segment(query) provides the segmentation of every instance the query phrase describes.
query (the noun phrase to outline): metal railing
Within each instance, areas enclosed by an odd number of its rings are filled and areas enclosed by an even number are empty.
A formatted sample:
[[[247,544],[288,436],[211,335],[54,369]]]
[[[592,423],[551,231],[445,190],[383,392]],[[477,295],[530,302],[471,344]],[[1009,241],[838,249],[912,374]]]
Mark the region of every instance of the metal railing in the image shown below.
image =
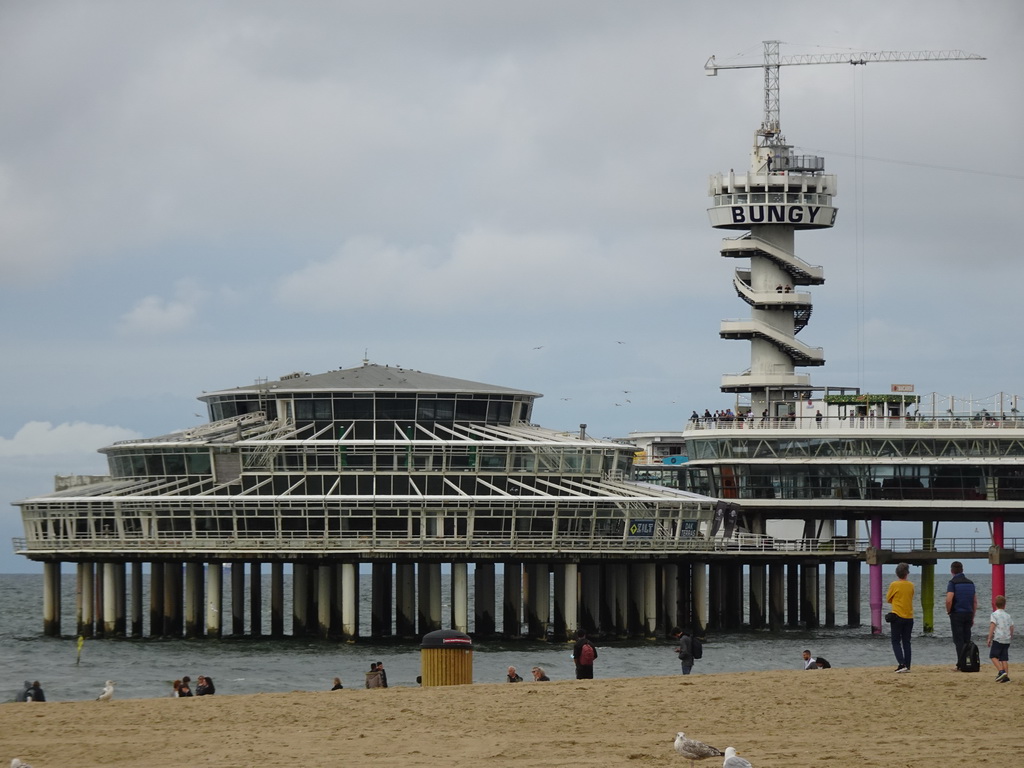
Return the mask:
[[[923,418],[912,417],[852,416],[845,418],[830,416],[818,420],[815,414],[788,417],[763,417],[735,416],[731,418],[710,416],[687,420],[686,430],[793,429],[861,430],[866,429],[880,430],[897,429],[1024,429],[1024,418],[986,419],[945,417]]]

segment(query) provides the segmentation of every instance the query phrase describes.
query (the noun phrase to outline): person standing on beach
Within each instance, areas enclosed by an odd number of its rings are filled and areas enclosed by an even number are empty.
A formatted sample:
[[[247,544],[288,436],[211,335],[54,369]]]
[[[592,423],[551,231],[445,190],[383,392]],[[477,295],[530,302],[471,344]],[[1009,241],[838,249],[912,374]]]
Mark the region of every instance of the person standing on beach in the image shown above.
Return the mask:
[[[577,640],[574,646],[572,654],[576,669],[576,679],[593,679],[594,669],[594,662],[597,657],[597,650],[589,640],[585,631],[581,629],[577,633]]]
[[[673,636],[677,639],[679,646],[674,649],[681,664],[681,673],[684,675],[689,675],[693,668],[695,659],[692,653],[692,631],[688,628],[679,629],[675,628],[672,632]]]
[[[382,687],[380,674],[377,662],[371,662],[370,669],[366,674],[365,679],[365,686],[367,689],[372,688],[378,688]]]
[[[895,570],[896,578],[889,586],[885,600],[891,605],[894,616],[891,622],[891,641],[894,655],[898,665],[895,673],[908,673],[911,668],[911,636],[914,624],[913,601],[915,590],[913,583],[908,581],[910,566],[906,563],[899,563]]]
[[[952,577],[948,583],[945,599],[945,607],[950,619],[951,632],[956,650],[957,670],[963,671],[963,655],[965,646],[971,638],[971,633],[977,608],[977,597],[974,583],[963,574],[963,564],[959,561],[953,561],[950,567]]]
[[[991,613],[987,642],[990,649],[989,656],[997,670],[996,682],[1010,682],[1008,675],[1008,656],[1009,646],[1014,633],[1014,625],[1011,617],[1005,610],[1006,601],[1005,596],[1000,595],[995,598],[995,611]]]

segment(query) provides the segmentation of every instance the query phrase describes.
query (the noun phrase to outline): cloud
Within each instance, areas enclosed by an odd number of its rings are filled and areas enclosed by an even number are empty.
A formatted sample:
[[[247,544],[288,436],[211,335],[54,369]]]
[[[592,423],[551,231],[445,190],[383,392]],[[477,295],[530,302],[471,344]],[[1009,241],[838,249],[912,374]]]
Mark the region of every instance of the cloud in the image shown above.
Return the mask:
[[[168,299],[153,295],[142,298],[126,313],[119,320],[119,331],[126,335],[151,335],[168,334],[183,330],[190,326],[197,314],[199,305],[207,294],[191,280],[181,280],[176,284],[173,299]]]
[[[62,423],[55,426],[49,421],[30,421],[17,431],[13,438],[0,437],[0,457],[13,459],[45,456],[64,457],[79,455],[83,457],[95,457],[98,449],[121,440],[141,438],[140,433],[120,427],[79,422]]]

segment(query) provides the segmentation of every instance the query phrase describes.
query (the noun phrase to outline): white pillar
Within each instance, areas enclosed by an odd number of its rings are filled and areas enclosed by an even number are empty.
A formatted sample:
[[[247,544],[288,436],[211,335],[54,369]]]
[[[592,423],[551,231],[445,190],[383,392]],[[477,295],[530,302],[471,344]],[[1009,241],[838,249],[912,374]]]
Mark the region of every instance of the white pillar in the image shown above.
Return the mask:
[[[691,577],[693,600],[694,632],[702,635],[708,621],[708,603],[707,599],[708,589],[706,563],[702,561],[694,561],[692,565]]]
[[[222,633],[221,615],[223,570],[221,563],[210,563],[207,567],[206,624],[207,637],[220,637]]]
[[[86,637],[92,637],[94,633],[94,562],[85,562],[78,565],[78,575],[79,579],[78,590],[78,607],[79,619],[78,634]]]
[[[317,570],[317,609],[318,635],[323,639],[329,638],[331,625],[332,602],[331,598],[332,594],[333,568],[331,564],[326,562],[321,562]]]
[[[116,563],[106,561],[103,565],[103,633],[105,637],[113,637],[116,632],[117,600],[117,588]]]
[[[562,609],[565,625],[566,638],[573,639],[578,628],[579,601],[578,596],[579,592],[578,581],[578,566],[574,563],[568,563],[563,566],[563,592],[561,596]]]
[[[44,562],[44,571],[43,609],[44,617],[44,634],[48,636],[60,636],[60,562]]]
[[[356,639],[358,631],[357,565],[352,563],[344,563],[340,565],[341,575],[342,603],[342,636],[345,640],[352,641]]]
[[[469,629],[468,616],[468,564],[464,562],[451,564],[451,591],[452,628],[459,632],[468,633]]]
[[[647,637],[655,637],[657,625],[657,569],[655,563],[644,563],[642,567],[644,582],[644,629]]]

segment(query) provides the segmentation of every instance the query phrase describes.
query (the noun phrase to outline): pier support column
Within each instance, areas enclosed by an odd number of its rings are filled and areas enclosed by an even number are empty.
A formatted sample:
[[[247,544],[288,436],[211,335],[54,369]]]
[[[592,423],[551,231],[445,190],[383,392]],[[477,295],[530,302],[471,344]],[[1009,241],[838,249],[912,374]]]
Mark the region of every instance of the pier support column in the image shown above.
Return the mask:
[[[131,635],[135,638],[143,637],[143,563],[139,561],[132,563],[131,574]]]
[[[589,635],[594,636],[602,632],[600,600],[601,594],[601,566],[589,564],[579,567],[582,594],[580,616],[580,628],[584,629]]]
[[[707,610],[708,600],[708,586],[706,565],[704,561],[697,560],[692,563],[691,572],[692,614],[692,628],[695,635],[703,636],[708,623],[708,614]]]
[[[723,584],[725,588],[724,592],[721,596],[723,602],[722,607],[727,629],[737,630],[742,628],[743,622],[745,599],[743,566],[742,562],[725,562],[723,566],[724,579]]]
[[[334,570],[331,564],[322,561],[317,568],[317,633],[320,639],[328,639],[331,635],[331,621],[334,603]]]
[[[114,571],[115,595],[115,606],[114,629],[115,636],[124,637],[127,633],[127,592],[126,563],[115,563]]]
[[[78,635],[90,638],[94,636],[94,566],[93,562],[78,563],[78,585],[77,589],[78,605]]]
[[[441,563],[421,562],[418,567],[418,607],[419,635],[442,629]]]
[[[469,605],[468,600],[469,596],[468,581],[468,564],[464,562],[456,562],[451,564],[451,628],[464,634],[469,632]]]
[[[343,563],[339,566],[341,574],[342,623],[341,632],[342,639],[348,642],[354,642],[358,637],[359,628],[358,617],[359,604],[358,597],[358,563]]]
[[[207,585],[206,590],[206,637],[220,638],[222,634],[223,577],[223,565],[219,563],[208,563],[206,570]]]
[[[295,562],[292,566],[292,591],[293,595],[292,604],[292,637],[301,637],[308,634],[309,624],[308,606],[310,601],[309,590],[309,566],[304,563]]]
[[[249,565],[249,583],[250,619],[249,633],[251,637],[258,637],[262,635],[263,597],[262,564],[258,561],[252,561]]]
[[[678,579],[679,567],[674,563],[660,565],[661,599],[662,618],[658,631],[663,635],[669,635],[673,628],[681,628],[683,624],[679,614],[679,583]]]
[[[281,638],[284,634],[284,584],[283,571],[284,563],[274,562],[271,565],[271,591],[270,606],[271,636]]]
[[[231,628],[231,634],[237,637],[244,635],[245,631],[245,561],[232,561],[230,572],[231,608],[232,623]]]
[[[1005,544],[1004,531],[1004,520],[1002,516],[993,518],[992,524],[993,544],[994,550],[999,556],[998,560],[992,562],[991,569],[991,575],[992,593],[990,597],[991,607],[995,611],[995,598],[1000,595],[1006,596],[1005,565],[1001,556]]]
[[[641,564],[640,573],[643,583],[643,620],[642,629],[646,638],[655,638],[658,621],[657,567],[654,562]]]
[[[801,611],[803,624],[808,629],[816,629],[820,626],[819,611],[819,598],[818,561],[807,561],[801,565]]]
[[[836,587],[835,574],[835,565],[834,561],[828,561],[824,563],[825,579],[825,627],[835,627],[835,591]]]
[[[180,637],[183,632],[183,567],[180,561],[164,562],[164,609],[163,632],[164,636]]]
[[[150,599],[149,622],[149,637],[158,637],[164,634],[163,622],[165,613],[164,606],[164,577],[165,571],[163,562],[150,562],[150,572],[149,595]]]
[[[725,595],[727,590],[723,582],[725,577],[724,564],[720,562],[715,561],[709,563],[707,568],[708,588],[708,609],[707,628],[720,631],[726,628],[725,611]]]
[[[185,638],[203,637],[203,632],[201,610],[203,590],[202,585],[203,563],[187,562],[185,566],[185,604],[184,608],[185,630]]]
[[[766,624],[766,576],[767,566],[763,563],[751,563],[749,567],[749,624],[751,629],[763,629]]]
[[[849,561],[847,564],[847,604],[848,626],[853,627],[857,627],[861,626],[861,613],[860,609],[861,597],[861,566],[860,561]]]
[[[103,582],[102,589],[103,611],[103,637],[108,638],[114,637],[116,633],[117,595],[116,564],[112,562],[103,562]]]
[[[495,635],[497,626],[495,610],[495,568],[493,562],[476,562],[474,570],[474,629],[477,637],[490,637]]]
[[[388,562],[374,562],[372,566],[371,585],[371,638],[388,638],[393,635],[392,626],[393,601],[392,597],[393,585],[392,564]]]
[[[677,627],[684,628],[697,629],[694,612],[692,569],[693,565],[691,561],[685,559],[677,566],[678,574],[678,605],[677,609],[678,617]]]
[[[779,631],[784,627],[786,602],[785,597],[785,564],[781,562],[772,562],[769,567],[769,613],[768,617],[769,627],[772,631]]]
[[[416,596],[415,565],[408,563],[401,563],[396,565],[395,579],[396,607],[396,634],[401,638],[413,638],[416,633]]]
[[[922,610],[922,631],[926,634],[934,634],[935,610],[935,562],[922,563],[920,581],[920,599]],[[925,520],[922,523],[922,535],[924,550],[935,549],[935,525],[933,521]]]
[[[578,627],[579,599],[579,579],[578,568],[575,563],[555,564],[554,618],[553,627],[553,636],[554,640],[563,642],[574,638]]]
[[[503,589],[503,621],[502,632],[505,637],[513,638],[520,637],[522,632],[522,564],[518,562],[505,562],[504,566]]]
[[[799,626],[800,616],[800,590],[799,565],[793,561],[789,561],[786,565],[787,572],[786,577],[786,581],[787,625],[791,628],[795,628]]]
[[[547,563],[538,564],[534,563],[529,566],[529,571],[527,603],[527,625],[529,638],[541,640],[546,639],[550,618],[550,597],[551,591],[549,567]]]
[[[882,603],[883,599],[882,584],[882,565],[881,561],[869,562],[869,605],[871,625],[871,633],[876,635],[882,633]],[[870,547],[876,551],[881,550],[881,537],[882,529],[880,517],[875,516],[870,519]]]
[[[60,562],[45,562],[43,566],[43,626],[44,636],[60,637],[61,609],[61,602],[60,595],[61,583]]]
[[[96,632],[100,637],[104,637],[104,601],[105,597],[104,584],[106,571],[104,562],[98,561],[95,569],[94,584],[95,588],[94,593],[91,597],[94,604],[93,610],[95,619]]]

